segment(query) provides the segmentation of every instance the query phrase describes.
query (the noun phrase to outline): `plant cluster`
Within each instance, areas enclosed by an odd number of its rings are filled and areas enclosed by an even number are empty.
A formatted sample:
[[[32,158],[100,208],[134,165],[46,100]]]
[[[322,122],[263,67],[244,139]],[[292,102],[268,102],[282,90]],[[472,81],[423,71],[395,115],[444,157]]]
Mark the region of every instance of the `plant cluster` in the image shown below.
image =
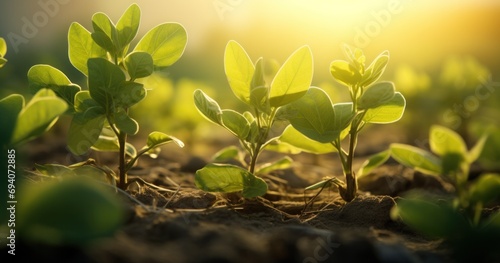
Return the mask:
[[[289,167],[292,161],[288,156],[271,163],[259,164],[259,157],[265,149],[290,153],[306,152],[318,154],[337,152],[346,181],[332,177],[310,186],[305,190],[322,189],[333,186],[337,188],[343,200],[350,203],[357,195],[357,177],[365,175],[392,157],[400,163],[421,172],[442,177],[456,187],[455,195],[438,202],[421,193],[401,198],[392,213],[394,218],[400,218],[407,224],[430,236],[446,238],[458,251],[478,239],[496,244],[500,235],[500,212],[483,216],[483,208],[500,197],[500,176],[496,174],[484,174],[471,183],[469,179],[470,166],[480,156],[486,141],[486,136],[468,151],[465,141],[455,132],[442,126],[433,126],[430,131],[430,152],[410,145],[392,144],[389,149],[369,157],[357,172],[352,169],[359,133],[369,124],[387,124],[399,121],[405,110],[406,100],[391,81],[379,81],[389,61],[389,52],[383,51],[370,64],[361,49],[344,46],[343,50],[347,60],[334,60],[330,66],[331,75],[339,83],[346,87],[351,101],[334,103],[323,89],[311,86],[313,75],[313,57],[309,46],[300,47],[281,65],[260,58],[254,63],[241,45],[229,40],[224,53],[224,69],[230,87],[235,96],[249,109],[241,113],[231,109],[222,109],[217,102],[199,89],[194,91],[194,102],[197,109],[205,118],[227,130],[239,140],[240,147],[230,146],[217,152],[212,163],[197,171],[195,175],[195,185],[204,191],[225,193],[240,192],[244,198],[254,198],[267,194],[268,186],[263,177],[271,171]],[[61,71],[49,65],[34,65],[28,72],[29,85],[34,95],[27,104],[21,94],[12,94],[0,100],[0,121],[2,150],[21,145],[43,134],[64,114],[72,115],[68,133],[68,148],[73,154],[82,155],[90,150],[119,152],[118,176],[112,169],[97,165],[92,159],[67,166],[54,164],[36,165],[38,172],[52,177],[56,174],[66,178],[62,184],[46,185],[26,195],[23,209],[19,210],[23,232],[37,233],[30,238],[43,241],[45,236],[56,237],[48,241],[55,244],[64,242],[82,243],[113,232],[124,217],[118,202],[106,192],[75,178],[88,177],[107,178],[124,191],[131,184],[126,175],[142,155],[158,156],[160,146],[172,141],[182,148],[184,143],[172,136],[156,131],[150,133],[144,147],[138,150],[128,142],[128,137],[139,133],[139,123],[131,117],[131,108],[146,98],[147,90],[140,80],[172,65],[182,56],[187,42],[186,30],[179,23],[163,23],[149,30],[130,51],[130,46],[138,32],[141,14],[138,5],[132,4],[115,25],[106,14],[96,13],[92,18],[92,33],[76,22],[70,26],[68,34],[69,57],[70,63],[86,77],[87,90],[74,83]],[[110,212],[110,217],[94,223],[90,217],[95,212]],[[0,37],[0,68],[5,64],[6,44]],[[63,213],[70,206],[88,207],[69,217]],[[481,251],[490,252],[492,247],[490,243]],[[240,165],[228,164],[230,159],[236,159]],[[51,216],[43,215],[48,211]]]
[[[212,164],[198,171],[196,175],[196,183],[199,188],[208,191],[226,192],[243,191],[243,197],[252,197],[265,194],[266,190],[265,182],[256,176],[261,171],[254,171],[258,155],[263,148],[275,144],[283,145],[273,148],[282,149],[286,148],[317,153],[338,152],[346,179],[346,184],[335,178],[328,179],[310,188],[320,187],[332,183],[337,186],[343,199],[349,201],[355,198],[357,187],[356,177],[352,165],[358,134],[367,123],[391,123],[400,119],[405,109],[405,100],[401,93],[395,91],[394,83],[388,82],[375,83],[383,73],[389,60],[388,52],[382,52],[369,66],[365,65],[366,58],[360,49],[353,50],[346,45],[344,49],[349,61],[334,60],[331,65],[332,76],[339,82],[349,88],[352,102],[333,104],[325,91],[317,87],[309,87],[313,71],[311,54],[307,47],[301,48],[294,53],[277,72],[270,85],[266,84],[262,59],[257,60],[255,67],[241,46],[232,40],[226,47],[225,60],[225,70],[231,88],[237,97],[251,107],[253,112],[238,113],[232,110],[221,110],[217,103],[200,91],[194,93],[196,107],[206,118],[227,129],[239,138],[242,145],[250,157],[250,163],[247,171],[233,165],[219,164]],[[280,133],[269,139],[269,135],[275,120],[283,120],[290,124]],[[342,148],[341,143],[348,135],[349,146],[347,151]]]
[[[273,164],[257,167],[258,157],[264,148],[278,139],[273,130],[276,121],[280,120],[281,112],[280,110],[301,97],[308,91],[313,76],[313,64],[311,51],[307,46],[297,49],[277,71],[273,72],[273,67],[264,68],[265,62],[260,57],[254,65],[243,48],[236,41],[231,41],[226,45],[224,60],[225,72],[230,86],[236,97],[250,107],[251,111],[242,113],[229,109],[221,110],[218,103],[200,90],[194,92],[195,105],[203,116],[226,129],[238,138],[242,147],[249,156],[249,164],[244,158],[238,158],[248,169],[228,164],[210,164],[196,172],[195,183],[201,190],[216,192],[242,192],[243,197],[248,198],[264,195],[268,188],[266,182],[258,176],[274,169],[282,168],[291,162],[288,158],[282,159]],[[232,147],[223,150],[217,154],[216,161],[242,156],[237,149]],[[269,75],[275,76],[269,81]]]
[[[469,177],[471,165],[479,158],[488,136],[484,136],[468,151],[465,141],[459,134],[448,128],[437,125],[430,127],[429,138],[431,152],[410,145],[394,143],[387,150],[372,156],[364,163],[362,169],[365,174],[386,161],[391,157],[400,163],[417,171],[434,176],[438,176],[453,185],[455,191],[452,196],[438,196],[420,191],[413,191],[398,201],[392,212],[392,216],[395,220],[399,218],[407,225],[430,237],[443,238],[451,244],[458,259],[468,262],[478,257],[488,258],[500,256],[496,251],[496,247],[499,241],[500,231],[500,211],[489,215],[484,215],[484,208],[499,200],[500,196],[500,174],[486,173],[471,181]],[[467,253],[463,252],[465,248],[469,248]],[[474,252],[470,253],[472,247]]]
[[[73,115],[68,134],[68,146],[71,152],[77,155],[85,154],[90,148],[99,151],[112,151],[119,152],[118,187],[125,190],[129,184],[127,177],[128,170],[133,167],[139,157],[145,155],[157,156],[161,145],[172,142],[183,148],[183,143],[176,138],[157,131],[150,133],[145,146],[139,150],[127,141],[128,136],[138,134],[139,124],[130,115],[130,109],[146,97],[148,91],[138,80],[149,76],[155,72],[169,67],[181,57],[187,42],[186,30],[179,23],[165,23],[152,28],[141,38],[132,51],[129,51],[130,44],[135,38],[139,28],[141,12],[138,6],[134,3],[124,13],[115,25],[105,13],[96,13],[92,18],[93,32],[90,32],[77,22],[71,24],[68,34],[69,60],[87,79],[88,89],[83,91],[80,86],[71,82],[61,71],[48,65],[35,65],[27,72],[31,90],[50,89],[69,104],[68,112]],[[69,170],[57,166],[56,170]]]

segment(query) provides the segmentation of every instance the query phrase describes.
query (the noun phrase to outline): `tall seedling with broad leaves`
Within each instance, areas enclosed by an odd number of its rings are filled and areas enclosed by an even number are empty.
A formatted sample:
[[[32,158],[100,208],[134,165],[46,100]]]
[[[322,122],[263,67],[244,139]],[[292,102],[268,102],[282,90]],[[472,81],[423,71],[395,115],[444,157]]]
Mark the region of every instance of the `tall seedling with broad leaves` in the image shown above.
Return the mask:
[[[182,147],[183,143],[174,137],[158,132],[153,132],[149,135],[146,145],[138,152],[133,145],[127,143],[127,136],[136,134],[139,130],[138,122],[129,116],[130,108],[145,98],[147,91],[137,80],[149,76],[154,72],[169,67],[181,57],[187,42],[186,30],[179,23],[167,23],[161,24],[148,31],[139,41],[133,50],[129,50],[130,44],[138,32],[141,13],[137,5],[133,4],[125,12],[115,25],[105,13],[96,13],[92,18],[93,32],[90,32],[77,22],[71,24],[68,34],[69,58],[72,65],[87,77],[88,90],[82,90],[80,86],[73,83],[59,70],[48,65],[35,65],[28,72],[30,87],[35,90],[49,88],[70,105],[69,113],[74,114],[69,130],[68,145],[71,152],[78,155],[84,154],[91,148],[100,151],[119,151],[119,175],[118,186],[124,190],[128,185],[127,172],[142,154],[158,154],[158,147],[172,141]]]
[[[236,41],[231,41],[226,45],[224,61],[225,71],[230,86],[236,97],[247,105],[252,110],[241,113],[228,109],[221,109],[218,103],[200,90],[196,90],[194,94],[195,105],[202,115],[212,122],[226,129],[238,138],[249,159],[246,169],[238,166],[226,164],[210,164],[196,172],[195,181],[197,187],[203,190],[213,192],[242,192],[243,197],[250,198],[263,195],[267,192],[267,184],[258,176],[275,168],[286,166],[290,159],[285,158],[272,165],[265,165],[257,167],[258,158],[263,149],[277,139],[271,135],[276,120],[280,119],[279,115],[280,109],[302,97],[308,90],[312,80],[313,70],[313,64],[311,51],[307,46],[301,47],[290,56],[277,72],[271,82],[266,82],[266,77],[263,59],[259,58],[254,65],[243,48]],[[233,147],[223,151],[221,155],[237,155],[238,151]]]
[[[356,175],[353,169],[353,161],[358,135],[364,126],[371,123],[381,124],[392,123],[400,119],[404,111],[405,105],[405,100],[402,94],[396,91],[393,82],[376,82],[383,73],[389,60],[389,55],[387,51],[383,52],[369,65],[365,66],[366,58],[362,51],[358,49],[353,50],[346,45],[344,51],[348,60],[336,60],[331,63],[330,70],[335,80],[347,87],[351,98],[351,102],[333,104],[327,94],[320,88],[312,88],[301,98],[284,107],[285,113],[291,124],[280,138],[280,141],[309,152],[318,153],[338,152],[345,177],[345,183],[335,178],[326,179],[306,189],[324,188],[332,183],[338,187],[341,197],[346,201],[354,200],[357,189],[357,182]],[[348,137],[347,149],[343,148],[341,142]]]

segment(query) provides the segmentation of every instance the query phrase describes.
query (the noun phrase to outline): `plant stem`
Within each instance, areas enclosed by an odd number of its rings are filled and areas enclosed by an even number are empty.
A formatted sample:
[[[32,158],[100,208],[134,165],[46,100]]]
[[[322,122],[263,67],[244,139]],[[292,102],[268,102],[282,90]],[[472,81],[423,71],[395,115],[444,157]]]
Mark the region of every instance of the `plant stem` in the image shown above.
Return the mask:
[[[260,152],[260,149],[262,145],[260,142],[258,142],[255,147],[253,153],[251,157],[251,160],[249,168],[249,172],[253,174],[254,174],[256,164],[258,156]]]
[[[126,144],[127,134],[123,132],[119,132],[118,136],[119,144],[119,178],[118,187],[123,190],[125,190],[128,184],[126,167],[126,159],[125,161],[126,155],[125,148]]]
[[[355,174],[352,170],[352,165],[354,156],[354,152],[357,141],[357,126],[351,129],[350,133],[349,148],[346,162],[344,168],[345,177],[346,181],[346,187],[345,191],[340,191],[341,195],[344,200],[348,202],[352,201],[355,197],[357,190],[357,182]]]

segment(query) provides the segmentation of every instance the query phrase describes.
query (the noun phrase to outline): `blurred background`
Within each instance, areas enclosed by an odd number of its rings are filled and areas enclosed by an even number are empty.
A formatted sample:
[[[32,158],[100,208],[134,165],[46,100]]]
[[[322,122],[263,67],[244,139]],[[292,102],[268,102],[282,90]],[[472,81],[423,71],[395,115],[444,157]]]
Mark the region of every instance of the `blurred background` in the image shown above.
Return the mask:
[[[211,139],[215,126],[202,119],[194,107],[192,99],[193,90],[200,88],[218,100],[222,108],[236,107],[246,110],[232,95],[224,75],[223,56],[226,43],[230,40],[236,40],[246,49],[253,61],[263,57],[275,59],[281,63],[295,50],[303,45],[309,45],[313,51],[315,69],[313,83],[329,92],[334,103],[347,100],[347,90],[334,81],[329,72],[329,65],[332,60],[345,59],[341,50],[342,42],[363,49],[369,62],[384,50],[389,50],[391,58],[383,79],[394,81],[397,89],[406,96],[408,109],[401,122],[387,126],[383,132],[397,131],[397,140],[426,148],[429,125],[442,124],[460,132],[470,144],[486,130],[492,133],[490,141],[500,145],[499,119],[500,83],[500,1],[445,0],[441,1],[384,0],[380,1],[366,0],[345,1],[329,0],[205,0],[163,1],[143,0],[129,1],[23,0],[0,2],[0,36],[7,40],[8,50],[6,57],[9,61],[0,72],[0,97],[14,92],[29,94],[26,73],[31,66],[37,64],[49,64],[60,69],[74,82],[86,87],[83,76],[71,66],[67,57],[67,30],[72,22],[76,21],[91,30],[91,16],[96,12],[105,12],[115,23],[130,4],[138,3],[142,11],[141,26],[136,42],[147,30],[163,22],[180,22],[188,31],[188,45],[182,58],[165,72],[148,78],[145,83],[151,90],[146,103],[139,103],[134,112],[143,132],[148,132],[154,129],[177,136],[189,143],[195,137]],[[500,147],[489,147],[482,162],[498,167],[496,156],[500,156]]]

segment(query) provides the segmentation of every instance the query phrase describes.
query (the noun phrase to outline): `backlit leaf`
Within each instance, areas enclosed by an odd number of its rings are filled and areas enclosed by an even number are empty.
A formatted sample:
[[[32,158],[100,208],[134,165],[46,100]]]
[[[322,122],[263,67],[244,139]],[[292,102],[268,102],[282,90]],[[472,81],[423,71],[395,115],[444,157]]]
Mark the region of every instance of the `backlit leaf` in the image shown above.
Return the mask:
[[[393,82],[379,82],[367,88],[359,99],[358,106],[359,109],[366,109],[375,108],[383,105],[391,100],[395,95],[395,88]]]
[[[109,61],[105,59],[101,58],[92,58],[88,60],[88,66],[89,74],[88,78],[90,95],[96,101],[104,108],[110,108],[112,105],[112,95],[120,92],[120,89],[125,81],[125,76],[120,68]]]
[[[121,50],[125,48],[132,41],[136,35],[139,27],[141,14],[139,6],[136,4],[132,4],[124,13],[117,23],[116,26],[117,33],[119,44],[119,49]]]
[[[276,161],[269,163],[264,164],[259,167],[255,173],[256,175],[268,174],[273,171],[280,170],[289,169],[292,165],[293,161],[290,157],[286,156],[285,156]]]
[[[430,133],[429,138],[431,151],[440,156],[450,153],[455,153],[466,157],[467,151],[467,147],[464,141],[459,134],[450,129],[443,126],[433,125],[430,129]]]
[[[30,89],[35,92],[41,89],[45,88],[53,90],[58,96],[64,100],[73,108],[74,106],[74,100],[75,94],[81,90],[79,86],[71,83],[67,76],[59,70],[51,66],[47,65],[40,64],[34,66],[29,69],[28,74],[28,78]]]
[[[311,84],[313,73],[313,62],[311,50],[308,46],[305,46],[300,48],[296,51],[287,59],[274,78],[271,84],[269,95],[269,100],[271,107],[277,107],[285,105],[298,99],[306,93]]]
[[[426,151],[416,147],[408,145],[402,144],[393,143],[390,147],[391,151],[391,155],[395,160],[404,165],[427,174],[434,175],[440,175],[442,171],[441,168],[441,160],[437,157]]]
[[[369,173],[374,169],[378,167],[387,161],[391,155],[391,150],[389,149],[384,151],[383,151],[373,155],[369,156],[367,160],[363,162],[357,173],[358,178],[368,174]]]
[[[135,134],[139,131],[139,127],[137,121],[136,121],[132,118],[124,111],[118,111],[117,113],[116,111],[114,118],[114,122],[116,126],[119,130],[131,135]]]
[[[288,118],[293,127],[300,132],[311,139],[323,143],[334,141],[338,137],[339,133],[335,126],[335,116],[333,107],[330,99],[326,93],[321,89],[312,86],[307,93],[300,99],[286,106]]]
[[[362,77],[358,70],[349,63],[349,62],[341,60],[334,60],[330,65],[330,71],[335,80],[342,84],[343,84],[349,87],[355,85],[360,81]]]
[[[77,112],[74,116],[70,125],[68,135],[68,146],[71,152],[77,155],[81,155],[87,152],[95,143],[98,139],[104,126],[104,122],[106,118],[104,109],[100,106],[96,106],[88,109],[84,112]]]
[[[115,26],[107,15],[101,12],[93,14],[92,20],[92,24],[94,31],[91,35],[92,39],[100,46],[112,54],[117,54],[119,47],[119,43],[116,28]]]
[[[235,135],[239,138],[243,140],[247,137],[250,131],[250,125],[244,116],[237,112],[233,110],[222,110],[222,119],[223,125]]]
[[[0,127],[2,127],[2,131],[0,134],[0,142],[3,145],[9,145],[12,134],[16,125],[17,119],[19,114],[24,107],[25,100],[23,96],[19,94],[12,94],[0,100],[0,115],[2,116],[0,119]]]
[[[375,108],[368,109],[365,114],[363,120],[368,123],[384,124],[391,123],[398,121],[402,116],[404,112],[406,104],[406,101],[402,94],[398,92],[394,93],[394,97],[387,102]]]
[[[72,65],[86,76],[88,75],[87,59],[91,58],[100,57],[105,58],[106,54],[106,50],[101,47],[94,42],[91,36],[91,33],[78,23],[73,22],[69,28],[68,37],[68,47],[69,59]]]
[[[145,52],[132,52],[125,57],[124,61],[124,65],[131,78],[133,79],[146,77],[152,74],[154,70],[153,60],[150,54]]]
[[[197,89],[194,93],[194,99],[195,105],[199,112],[205,117],[209,120],[217,124],[222,125],[223,125],[222,118],[222,111],[216,101],[211,98],[202,91]]]
[[[267,184],[260,178],[256,177],[246,170],[240,167],[232,165],[210,164],[196,172],[195,177],[195,185],[200,189],[209,192],[216,192],[229,193],[242,191],[244,197],[249,198],[255,197],[263,195],[267,192]]]
[[[250,92],[252,84],[261,83],[260,76],[256,76],[256,80],[253,80],[255,68],[251,60],[246,52],[240,44],[235,41],[229,41],[226,47],[224,57],[224,66],[226,77],[233,92],[237,98],[250,105]]]
[[[12,144],[19,144],[27,141],[39,136],[49,129],[57,120],[59,116],[65,112],[68,106],[65,101],[57,97],[54,92],[48,89],[41,89],[21,111],[18,116],[11,140]]]
[[[296,149],[306,152],[318,154],[323,154],[332,152],[336,152],[338,150],[330,143],[321,143],[317,141],[311,139],[307,137],[295,129],[290,124],[283,132],[279,138],[280,143],[290,145]]]
[[[175,63],[182,55],[187,43],[187,34],[183,26],[177,23],[164,23],[153,28],[144,35],[135,48],[134,51],[143,51],[149,53],[153,59],[155,70],[163,69]]]
[[[385,51],[378,55],[370,65],[369,67],[365,69],[365,73],[364,73],[362,82],[361,83],[362,86],[368,86],[378,80],[383,73],[384,72],[389,60],[389,51]]]

